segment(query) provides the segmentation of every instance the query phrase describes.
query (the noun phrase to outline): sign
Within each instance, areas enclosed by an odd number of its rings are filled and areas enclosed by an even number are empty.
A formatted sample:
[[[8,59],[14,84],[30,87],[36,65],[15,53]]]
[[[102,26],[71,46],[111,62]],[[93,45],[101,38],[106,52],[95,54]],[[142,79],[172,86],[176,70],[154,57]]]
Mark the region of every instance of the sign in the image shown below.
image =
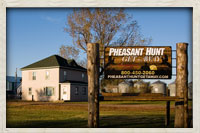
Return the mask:
[[[116,79],[120,78],[127,79],[171,79],[172,71],[171,46],[166,47],[154,46],[136,46],[134,47],[105,47],[104,60],[105,78],[108,79]]]

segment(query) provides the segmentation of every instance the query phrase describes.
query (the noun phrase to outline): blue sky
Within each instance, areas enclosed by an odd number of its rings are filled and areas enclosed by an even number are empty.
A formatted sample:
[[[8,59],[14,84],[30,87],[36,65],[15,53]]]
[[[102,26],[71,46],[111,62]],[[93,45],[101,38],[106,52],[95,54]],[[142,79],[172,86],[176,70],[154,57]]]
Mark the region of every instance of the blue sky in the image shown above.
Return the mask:
[[[15,69],[18,68],[18,75],[21,76],[21,72],[19,69],[25,66],[47,57],[54,54],[58,54],[59,48],[62,44],[67,45],[72,45],[72,39],[64,30],[65,25],[67,21],[67,15],[72,12],[72,8],[11,8],[7,8],[7,75],[12,76],[15,74]],[[151,44],[153,46],[172,46],[172,50],[176,50],[176,42],[185,42],[189,43],[189,47],[188,51],[189,55],[189,81],[192,81],[192,8],[126,8],[125,11],[133,16],[140,26],[142,34],[146,37],[152,37],[153,40]],[[174,77],[170,80],[164,80],[165,82],[170,83],[176,78]],[[173,66],[175,66],[177,62],[173,61]],[[173,53],[173,57],[175,58],[175,53]],[[153,83],[156,80],[152,80]],[[172,71],[175,73],[175,70]]]

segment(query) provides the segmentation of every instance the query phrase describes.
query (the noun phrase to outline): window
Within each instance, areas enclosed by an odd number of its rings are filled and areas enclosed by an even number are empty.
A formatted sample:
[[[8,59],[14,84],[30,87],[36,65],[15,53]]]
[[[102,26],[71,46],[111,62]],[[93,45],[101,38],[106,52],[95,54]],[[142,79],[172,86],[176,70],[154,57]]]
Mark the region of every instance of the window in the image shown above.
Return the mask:
[[[82,79],[84,79],[85,75],[86,74],[82,73]]]
[[[36,80],[36,72],[33,72],[32,75],[32,80]]]
[[[86,95],[86,87],[83,87],[82,90],[82,94],[85,95]]]
[[[67,80],[67,73],[68,72],[64,71],[64,80]]]
[[[50,76],[50,75],[49,71],[46,71],[45,79],[48,80]]]
[[[31,95],[32,95],[32,88],[28,88],[28,94]]]
[[[78,95],[78,87],[76,87],[75,90],[75,95]]]
[[[53,96],[54,94],[54,88],[52,87],[46,87],[45,86],[44,91],[45,96]]]

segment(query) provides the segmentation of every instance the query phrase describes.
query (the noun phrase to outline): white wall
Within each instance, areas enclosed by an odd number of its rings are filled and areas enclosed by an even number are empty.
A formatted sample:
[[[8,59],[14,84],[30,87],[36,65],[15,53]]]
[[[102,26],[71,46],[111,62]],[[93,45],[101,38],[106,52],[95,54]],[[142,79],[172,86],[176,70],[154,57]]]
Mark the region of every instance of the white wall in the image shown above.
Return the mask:
[[[22,100],[32,100],[32,96],[33,94],[35,102],[36,101],[52,101],[59,100],[59,68],[53,68],[49,69],[44,69],[26,70],[22,70]],[[44,91],[44,87],[54,87],[54,96],[45,96],[43,95]],[[50,78],[47,80],[45,79],[46,73],[46,71],[49,71],[50,73]],[[32,72],[36,72],[36,80],[32,80]],[[32,95],[30,95],[28,93],[28,88],[31,87],[32,89]]]

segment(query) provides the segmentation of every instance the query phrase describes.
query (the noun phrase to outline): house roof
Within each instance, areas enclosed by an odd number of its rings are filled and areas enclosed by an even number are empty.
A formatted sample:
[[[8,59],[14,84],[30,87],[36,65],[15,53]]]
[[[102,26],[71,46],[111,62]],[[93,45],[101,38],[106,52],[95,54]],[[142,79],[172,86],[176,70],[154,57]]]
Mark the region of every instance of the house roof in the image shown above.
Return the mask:
[[[77,69],[86,70],[86,69],[77,64],[75,60],[67,60],[64,58],[58,55],[54,55],[50,56],[46,58],[31,64],[20,69],[23,69],[21,70],[27,69],[38,68],[53,67],[64,67],[73,68]]]
[[[154,84],[166,84],[166,83],[159,80],[158,81],[151,83]]]
[[[6,76],[6,81],[11,82],[16,82],[16,80],[14,76]],[[17,77],[17,82],[21,83],[20,82],[20,81],[22,78],[21,77]]]

